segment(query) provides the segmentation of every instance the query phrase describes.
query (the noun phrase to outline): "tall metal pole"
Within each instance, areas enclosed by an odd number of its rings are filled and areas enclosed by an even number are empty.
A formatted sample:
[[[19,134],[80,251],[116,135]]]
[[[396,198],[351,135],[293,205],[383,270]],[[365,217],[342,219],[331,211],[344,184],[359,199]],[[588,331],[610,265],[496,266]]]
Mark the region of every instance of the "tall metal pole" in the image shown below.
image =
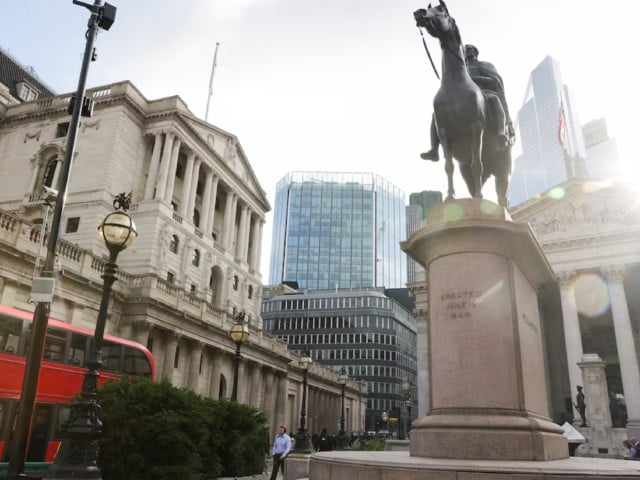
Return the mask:
[[[35,405],[40,366],[42,360],[51,300],[37,302],[34,313],[32,330],[16,421],[16,426],[10,441],[10,458],[8,472],[8,480],[15,480],[24,469],[24,464]],[[88,23],[85,48],[68,135],[65,154],[59,179],[58,192],[50,231],[46,257],[42,273],[45,277],[53,278],[55,261],[60,225],[66,197],[66,192],[75,150],[77,136],[86,85],[89,63],[93,58],[94,45],[100,22],[102,0],[96,0],[90,9],[91,13]]]
[[[205,115],[205,121],[208,121],[209,113],[210,102],[213,92],[213,83],[215,71],[217,64],[217,56],[218,52],[219,42],[217,42],[216,45],[211,73],[209,87],[209,91]]]
[[[302,399],[300,417],[300,426],[296,434],[295,451],[298,453],[310,453],[310,447],[309,436],[306,427],[306,410],[307,388],[307,368],[303,368],[303,382]]]
[[[241,347],[241,342],[236,342],[237,346],[235,356],[235,363],[234,380],[231,399],[233,401],[237,401],[238,388],[239,374],[239,367],[241,359],[241,355],[240,351]]]

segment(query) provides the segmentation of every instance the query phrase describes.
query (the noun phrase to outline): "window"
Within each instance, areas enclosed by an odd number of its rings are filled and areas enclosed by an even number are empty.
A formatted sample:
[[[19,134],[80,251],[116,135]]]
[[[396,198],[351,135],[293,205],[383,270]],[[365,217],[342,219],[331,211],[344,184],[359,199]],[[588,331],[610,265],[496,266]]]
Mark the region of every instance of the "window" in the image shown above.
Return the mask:
[[[178,368],[179,367],[180,351],[180,346],[176,347],[174,359],[174,368]]]
[[[36,90],[25,82],[19,82],[17,85],[17,91],[19,98],[25,101],[29,101],[34,100],[38,98],[38,91]]]
[[[42,185],[49,187],[53,187],[53,182],[58,162],[58,157],[53,157],[47,162],[43,176]]]
[[[197,286],[195,284],[191,284],[190,287],[190,293],[195,294],[197,291]]]
[[[178,252],[179,243],[179,239],[177,235],[172,235],[169,247],[170,252],[177,254]]]
[[[59,138],[66,137],[68,132],[69,126],[69,122],[65,122],[57,124],[56,130],[56,134],[55,138]]]
[[[252,299],[253,293],[253,288],[250,284],[248,287],[248,299]]]
[[[72,217],[67,219],[66,232],[67,233],[74,233],[78,231],[79,225],[80,217]]]
[[[193,219],[193,224],[196,226],[200,226],[200,211],[196,208],[194,208]]]
[[[193,265],[197,267],[200,265],[200,261],[201,255],[199,250],[198,249],[194,249],[192,257],[192,265]]]
[[[233,289],[237,291],[238,289],[239,283],[239,279],[237,275],[234,275],[233,280]]]
[[[171,272],[167,272],[167,276],[166,280],[169,284],[173,284],[174,282],[175,275]]]

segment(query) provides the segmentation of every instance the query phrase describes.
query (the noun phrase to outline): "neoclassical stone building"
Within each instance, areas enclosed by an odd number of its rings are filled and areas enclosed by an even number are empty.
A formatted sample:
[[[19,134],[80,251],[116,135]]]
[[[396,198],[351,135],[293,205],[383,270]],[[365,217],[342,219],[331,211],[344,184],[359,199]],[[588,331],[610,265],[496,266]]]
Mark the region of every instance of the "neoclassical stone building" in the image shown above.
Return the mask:
[[[606,376],[613,427],[626,428],[629,435],[636,436],[640,433],[640,264],[640,194],[636,185],[573,180],[560,185],[518,206],[510,212],[515,222],[529,222],[556,275],[556,282],[542,287],[539,292],[539,302],[544,338],[550,413],[553,420],[559,423],[580,417],[574,406],[578,385],[582,386],[584,380],[578,364],[585,354],[598,354],[606,363]],[[426,358],[428,347],[426,342],[428,310],[428,285],[422,278],[409,286],[416,297],[416,313],[418,333],[418,358]],[[428,369],[418,369],[419,392],[419,415],[424,415],[428,408]]]
[[[159,377],[213,398],[229,398],[233,387],[235,344],[227,337],[236,312],[244,312],[249,322],[251,337],[243,347],[239,376],[239,400],[266,410],[273,429],[281,423],[293,430],[298,427],[302,393],[302,375],[297,356],[288,352],[286,345],[261,330],[262,277],[259,270],[265,213],[271,208],[236,136],[196,118],[178,96],[149,101],[128,81],[87,90],[96,103],[92,118],[82,118],[60,231],[58,259],[64,273],[56,285],[52,317],[79,325],[93,327],[97,313],[107,252],[95,229],[111,210],[114,194],[131,191],[135,202],[130,213],[138,228],[138,240],[117,258],[120,269],[110,305],[107,332],[148,345],[155,358]],[[43,221],[48,217],[42,185],[56,189],[67,140],[69,94],[56,96],[47,91],[28,102],[16,96],[14,85],[7,85],[6,76],[1,78],[2,107],[0,111],[0,304],[31,311],[30,289],[37,257],[45,258],[40,248]],[[316,399],[317,418],[335,421],[339,415],[340,387],[335,373],[314,364],[309,372],[310,399]],[[350,381],[346,388],[347,430],[362,430],[366,403],[360,385]]]

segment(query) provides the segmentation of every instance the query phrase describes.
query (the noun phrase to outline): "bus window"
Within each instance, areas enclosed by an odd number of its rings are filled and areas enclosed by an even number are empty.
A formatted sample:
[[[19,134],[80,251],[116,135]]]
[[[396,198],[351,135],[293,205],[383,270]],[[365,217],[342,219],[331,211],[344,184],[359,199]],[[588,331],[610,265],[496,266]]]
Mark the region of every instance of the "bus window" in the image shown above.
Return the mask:
[[[121,345],[113,343],[114,342],[104,341],[102,345],[102,369],[107,371],[118,372],[122,372],[121,361]]]
[[[68,405],[59,405],[56,419],[54,427],[54,431],[53,438],[60,440],[65,432],[65,427],[70,415],[70,411],[71,407],[67,404]]]
[[[56,329],[48,328],[47,331],[43,356],[43,360],[48,360],[60,362],[64,361],[65,357],[66,332]]]
[[[18,318],[12,318],[4,315],[0,315],[0,352],[14,353],[18,353],[19,340],[23,321]]]
[[[130,375],[132,375],[150,378],[151,374],[151,370],[149,361],[144,352],[132,348],[128,346],[124,346],[124,364],[123,373]]]
[[[45,459],[47,448],[52,415],[53,405],[47,405],[41,404],[36,406],[36,411],[34,417],[27,454],[26,460],[30,462],[33,461],[42,461]]]
[[[88,337],[84,335],[77,333],[71,333],[71,339],[68,353],[67,354],[67,363],[74,365],[83,366],[87,349]]]

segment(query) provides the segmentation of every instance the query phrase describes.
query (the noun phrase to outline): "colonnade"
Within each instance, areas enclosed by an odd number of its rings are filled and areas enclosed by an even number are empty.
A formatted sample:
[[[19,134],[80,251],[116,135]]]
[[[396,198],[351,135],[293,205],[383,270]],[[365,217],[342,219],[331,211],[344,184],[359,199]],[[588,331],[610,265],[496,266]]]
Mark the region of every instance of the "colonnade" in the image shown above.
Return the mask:
[[[218,197],[226,199],[220,228],[221,238],[214,239],[222,248],[233,253],[235,257],[248,263],[250,268],[258,269],[260,264],[260,249],[265,221],[228,183],[224,182],[212,166],[188,146],[176,132],[154,132],[154,140],[144,194],[143,200],[159,200],[168,205],[173,201],[178,163],[181,150],[186,152],[186,160],[183,171],[183,179],[177,211],[181,217],[193,222],[195,227],[206,235],[213,236],[216,211],[216,201]],[[199,205],[197,201],[198,184],[203,176],[204,185]],[[196,208],[200,213],[199,218],[195,217]]]
[[[624,267],[619,265],[613,266],[603,266],[600,271],[601,275],[608,283],[609,300],[624,392],[628,419],[628,426],[640,427],[640,373],[628,305],[623,283],[623,277]],[[573,288],[574,282],[577,277],[576,271],[560,272],[558,279],[562,310],[569,377],[572,396],[576,394],[576,387],[582,384],[582,375],[577,363],[582,361],[583,353],[583,347],[579,321],[578,308]],[[579,418],[579,412],[574,412],[575,418]]]

